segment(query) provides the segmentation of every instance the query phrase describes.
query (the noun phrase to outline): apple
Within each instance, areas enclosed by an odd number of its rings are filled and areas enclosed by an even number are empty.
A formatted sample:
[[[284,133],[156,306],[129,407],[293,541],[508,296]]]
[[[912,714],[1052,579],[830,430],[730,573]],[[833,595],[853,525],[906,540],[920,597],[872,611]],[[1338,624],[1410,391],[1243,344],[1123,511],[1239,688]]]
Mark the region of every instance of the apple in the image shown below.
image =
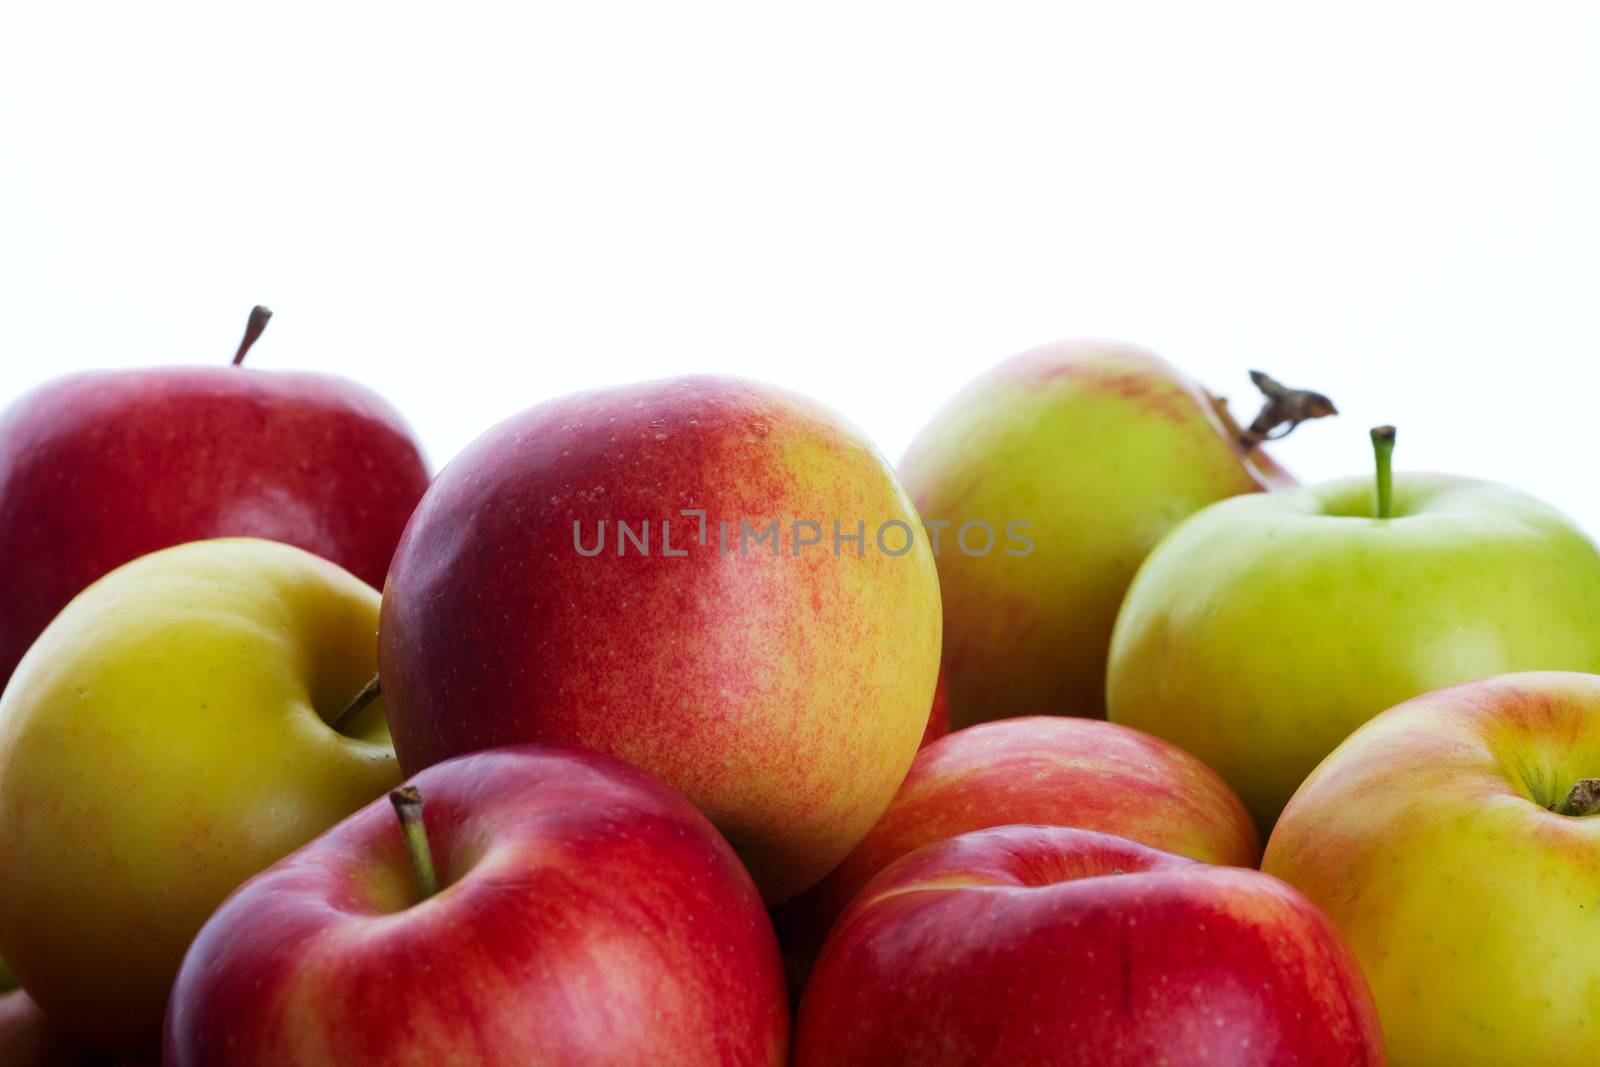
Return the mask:
[[[395,796],[404,832],[386,800],[374,803],[247,883],[221,907],[195,939],[174,986],[166,1024],[166,1067],[362,1067],[403,1063],[498,1065],[680,1064],[781,1065],[786,1059],[789,1013],[776,944],[758,890],[731,850],[702,814],[652,776],[609,756],[568,746],[526,745],[460,757],[431,767]]]
[[[1222,780],[1199,760],[1158,738],[1106,721],[1033,715],[972,726],[946,736],[920,751],[888,809],[864,840],[823,881],[787,906],[782,925],[792,962],[802,973],[835,919],[872,877],[896,860],[925,845],[981,828],[1017,823],[1069,826],[1114,834],[1209,863],[1254,867],[1260,858],[1260,842],[1248,811]]]
[[[1018,825],[979,830],[924,847],[879,873],[850,905],[826,943],[801,1003],[796,1024],[795,1067],[840,1067],[915,1064],[924,1067],[1029,1064],[1144,1067],[1151,1064],[1297,1064],[1306,1067],[1359,1067],[1384,1063],[1373,1003],[1350,951],[1328,919],[1294,889],[1259,871],[1208,865],[1106,834],[1071,828]]]
[[[1385,711],[1354,732],[1306,780],[1284,811],[1267,846],[1264,867],[1317,901],[1348,939],[1371,984],[1393,1062],[1400,1067],[1457,1063],[1557,1063],[1591,1058],[1596,1048],[1596,960],[1600,958],[1600,778],[1600,679],[1588,673],[1533,672],[1482,680],[1425,694]]]
[[[1390,706],[1423,692],[1495,674],[1534,669],[1600,670],[1600,550],[1557,510],[1515,489],[1459,476],[1390,473],[1392,428],[1380,428],[1378,478],[1387,506],[1381,507],[1372,480],[1358,478],[1216,503],[1181,525],[1149,556],[1130,589],[1113,638],[1108,683],[1110,718],[1166,738],[1203,759],[1238,791],[1265,832],[1307,773],[1357,726]]]
[[[1166,361],[1138,347],[1106,341],[1069,341],[1037,347],[990,370],[951,400],[917,437],[900,466],[901,478],[921,513],[941,533],[937,562],[945,608],[944,651],[954,727],[1040,710],[1103,718],[1107,648],[1119,603],[1141,560],[1165,532],[1186,516],[1213,501],[1292,483],[1288,476],[1230,421],[1225,405]],[[998,546],[980,554],[990,535]]]
[[[57,379],[22,397],[0,416],[0,587],[7,591],[0,615],[0,687],[36,637],[73,596],[113,568],[155,550],[189,541],[225,536],[255,536],[292,543],[338,563],[371,585],[381,586],[395,543],[429,478],[420,450],[400,416],[371,390],[344,379],[320,374],[269,372],[236,365],[165,367],[87,372]],[[265,309],[257,308],[236,364],[265,324]]]
[[[375,668],[378,593],[336,565],[289,545],[254,539],[224,539],[187,544],[144,556],[90,585],[52,622],[19,665],[0,701],[0,952],[34,1000],[63,1028],[108,1055],[141,1055],[157,1047],[167,992],[187,944],[216,906],[236,885],[396,784],[400,776],[383,727],[381,702],[374,704],[337,730],[328,725]]]
[[[655,773],[695,803],[730,840],[771,902],[788,898],[818,880],[866,834],[899,785],[927,726],[938,669],[940,613],[937,577],[925,533],[889,466],[861,434],[823,406],[783,389],[734,379],[694,376],[598,390],[554,400],[513,416],[482,436],[439,473],[404,532],[387,581],[380,628],[380,669],[397,755],[407,774],[468,751],[521,742],[573,743],[616,755]]]

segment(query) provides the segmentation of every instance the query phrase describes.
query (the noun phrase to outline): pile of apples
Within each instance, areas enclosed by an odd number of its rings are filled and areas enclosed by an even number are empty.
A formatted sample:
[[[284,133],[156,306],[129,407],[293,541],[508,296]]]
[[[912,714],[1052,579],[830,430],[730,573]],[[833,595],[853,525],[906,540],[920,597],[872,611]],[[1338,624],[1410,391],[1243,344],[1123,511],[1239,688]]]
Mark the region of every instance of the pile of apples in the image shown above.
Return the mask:
[[[1578,1063],[1600,1042],[1600,549],[1557,511],[1513,489],[1456,476],[1392,473],[1393,429],[1373,431],[1375,472],[1301,488],[1260,445],[1334,405],[1261,375],[1262,415],[1241,428],[1222,401],[1149,352],[1111,342],[1050,344],[998,365],[937,413],[896,471],[843,419],[802,395],[744,380],[693,376],[582,393],[538,405],[491,428],[433,478],[399,414],[351,381],[242,365],[269,314],[257,308],[232,364],[76,374],[34,390],[0,424],[0,959],[0,1064],[244,1065],[1302,1065]]]

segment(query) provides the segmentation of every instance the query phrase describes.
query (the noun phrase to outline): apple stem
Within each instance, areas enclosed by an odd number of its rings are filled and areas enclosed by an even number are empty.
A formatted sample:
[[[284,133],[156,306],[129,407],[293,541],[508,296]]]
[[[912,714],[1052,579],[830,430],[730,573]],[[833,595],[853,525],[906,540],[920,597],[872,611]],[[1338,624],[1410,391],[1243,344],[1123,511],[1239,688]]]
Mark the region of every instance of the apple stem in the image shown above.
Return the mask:
[[[343,733],[353,720],[381,694],[379,675],[376,672],[330,724],[331,728],[336,732]]]
[[[1247,450],[1254,445],[1232,414],[1227,397],[1204,391],[1207,400],[1228,439],[1238,443]]]
[[[1339,414],[1336,406],[1326,395],[1310,390],[1285,386],[1264,372],[1252,369],[1249,377],[1263,396],[1263,406],[1247,428],[1239,430],[1230,416],[1224,418],[1224,425],[1232,428],[1239,445],[1247,450],[1267,441],[1283,439],[1303,422]]]
[[[1387,519],[1392,517],[1392,456],[1396,440],[1396,428],[1390,424],[1373,428],[1370,432],[1376,463],[1376,518]]]
[[[1562,815],[1580,817],[1600,813],[1600,778],[1584,778],[1577,781],[1571,788],[1563,801],[1551,810]]]
[[[438,892],[438,885],[423,817],[423,799],[418,789],[411,784],[392,790],[389,796],[400,823],[405,844],[411,863],[419,899],[425,901]]]
[[[251,310],[243,337],[231,364],[235,366],[241,365],[250,349],[262,334],[273,313],[265,306],[257,305]]]

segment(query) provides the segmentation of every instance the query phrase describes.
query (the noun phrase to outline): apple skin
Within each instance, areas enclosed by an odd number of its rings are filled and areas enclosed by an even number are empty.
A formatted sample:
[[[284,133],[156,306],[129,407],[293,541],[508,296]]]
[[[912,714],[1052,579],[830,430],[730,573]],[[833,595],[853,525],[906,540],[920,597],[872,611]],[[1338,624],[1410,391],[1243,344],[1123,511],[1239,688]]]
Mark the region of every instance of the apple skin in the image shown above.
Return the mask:
[[[30,994],[59,1025],[108,1055],[143,1056],[158,1047],[166,995],[186,946],[218,903],[238,884],[399,782],[400,775],[383,727],[381,701],[362,713],[345,737],[326,725],[375,668],[378,593],[335,565],[291,546],[251,538],[190,543],[142,557],[91,585],[53,621],[20,664],[0,701],[0,951]]]
[[[1043,345],[1004,362],[963,389],[925,426],[900,465],[901,477],[923,517],[947,521],[937,559],[945,610],[944,659],[949,678],[953,727],[1044,709],[1065,714],[1104,718],[1106,655],[1118,606],[1141,561],[1166,531],[1186,516],[1217,500],[1292,482],[1261,450],[1243,451],[1221,423],[1205,390],[1156,354],[1118,342],[1082,340]],[[959,551],[955,539],[961,522],[990,522],[1002,547],[1006,522],[1023,521],[1035,547],[1030,555],[1010,556],[1001,547],[979,558]]]
[[[802,967],[812,959],[834,920],[872,877],[896,860],[925,845],[982,828],[1010,824],[1070,826],[1113,834],[1208,863],[1252,867],[1260,860],[1261,843],[1247,809],[1221,778],[1194,757],[1159,738],[1105,721],[1033,715],[972,726],[944,737],[920,751],[890,806],[864,840],[824,880],[788,905],[783,928],[794,964]]]
[[[1373,481],[1357,478],[1217,503],[1184,523],[1149,556],[1128,593],[1114,637],[1107,688],[1111,719],[1166,738],[1202,759],[1235,787],[1266,833],[1301,780],[1350,732],[1377,713],[1419,693],[1495,674],[1540,669],[1600,671],[1600,551],[1565,515],[1509,487],[1459,477],[1396,474],[1393,518],[1375,519]]]
[[[376,802],[248,883],[218,910],[192,945],[173,990],[164,1046],[166,1067],[362,1067],[400,1063],[504,1065],[675,1064],[782,1065],[787,1051],[789,1012],[777,947],[757,889],[727,844],[697,810],[653,777],[612,757],[568,746],[526,745],[465,756],[432,767],[415,778],[442,891],[419,905],[396,817],[387,801]]]
[[[0,613],[0,685],[33,641],[71,597],[114,568],[156,550],[189,541],[228,536],[256,536],[290,543],[334,561],[375,587],[381,586],[399,534],[429,480],[424,460],[408,428],[390,405],[361,385],[333,376],[224,367],[171,367],[80,373],[47,383],[18,400],[0,416],[0,587],[7,590],[5,613]]]
[[[698,375],[587,392],[541,404],[490,429],[439,473],[403,534],[387,583],[380,629],[381,672],[397,754],[407,774],[466,751],[522,742],[571,743],[611,753],[653,772],[696,804],[733,844],[770,901],[786,899],[818,880],[862,838],[893,795],[927,726],[938,671],[940,613],[937,578],[926,537],[892,470],[860,433],[821,405],[774,386]],[[736,549],[738,526],[796,519],[827,524],[824,545],[798,551],[785,527],[779,555]],[[651,551],[581,557],[574,545],[575,523],[588,546],[602,521],[651,522]],[[905,523],[913,538],[904,556],[878,552],[873,533],[889,520]],[[857,520],[868,530],[864,554],[831,554],[834,520],[848,533]],[[679,516],[682,508],[706,511],[708,544],[696,544],[698,519]],[[661,555],[660,522],[670,522],[675,557]],[[729,552],[718,548],[721,521],[730,523]],[[905,536],[891,528],[887,545],[898,549]]]
[[[1063,827],[1009,826],[980,830],[922,848],[873,878],[846,912],[823,948],[796,1021],[796,1067],[849,1067],[908,1062],[924,1067],[1035,1064],[1088,1067],[1287,1064],[1359,1067],[1384,1063],[1377,1017],[1355,961],[1332,924],[1294,889],[1258,871],[1207,865],[1105,834]]]
[[[1384,712],[1356,731],[1314,771],[1287,806],[1267,846],[1263,868],[1290,882],[1321,906],[1346,935],[1370,982],[1396,1067],[1460,1064],[1561,1063],[1591,1059],[1597,1046],[1595,960],[1600,959],[1600,818],[1566,816],[1550,810],[1576,781],[1600,771],[1600,678],[1579,673],[1535,672],[1484,680],[1425,694]]]
[[[0,994],[0,1062],[9,1067],[106,1067],[108,1062],[82,1047],[51,1021],[22,990]]]

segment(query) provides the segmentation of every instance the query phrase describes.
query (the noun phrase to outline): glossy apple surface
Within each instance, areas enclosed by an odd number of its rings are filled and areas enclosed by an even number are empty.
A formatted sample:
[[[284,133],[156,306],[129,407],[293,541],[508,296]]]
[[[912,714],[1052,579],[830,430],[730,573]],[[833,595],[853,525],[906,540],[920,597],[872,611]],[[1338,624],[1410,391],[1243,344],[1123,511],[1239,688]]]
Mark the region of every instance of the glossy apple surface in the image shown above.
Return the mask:
[[[818,880],[864,836],[898,786],[927,726],[938,666],[940,619],[937,579],[925,533],[891,469],[859,433],[816,402],[774,387],[725,378],[687,377],[581,393],[537,406],[492,428],[446,467],[428,491],[403,535],[386,588],[380,632],[381,671],[397,753],[408,774],[465,751],[528,741],[571,743],[609,752],[654,772],[700,807],[730,840],[770,899],[782,900]],[[637,536],[647,522],[648,553],[617,536],[621,521]],[[780,524],[774,540],[759,546],[741,532]],[[834,522],[846,536],[865,530],[863,544],[834,542]]]
[[[1600,550],[1557,510],[1512,488],[1458,477],[1398,474],[1394,480],[1392,517],[1374,518],[1374,481],[1360,478],[1221,502],[1188,520],[1152,553],[1131,588],[1117,624],[1108,683],[1111,719],[1164,737],[1206,761],[1238,791],[1265,832],[1304,777],[1355,728],[1379,712],[1419,693],[1493,674],[1532,669],[1600,670]]]
[[[969,727],[934,742],[920,752],[890,806],[864,840],[821,883],[791,903],[785,925],[792,952],[803,962],[816,950],[835,918],[872,877],[896,860],[925,845],[977,829],[1014,823],[1067,826],[1110,833],[1209,863],[1254,867],[1260,858],[1260,842],[1248,811],[1222,780],[1195,758],[1159,738],[1105,721],[1033,715]]]
[[[1207,865],[1106,834],[1060,827],[1009,826],[977,831],[923,848],[886,869],[861,892],[830,935],[805,993],[796,1024],[796,1067],[869,1067],[900,1062],[924,1067],[1034,1064],[1090,1067],[1289,1064],[1359,1067],[1384,1063],[1377,1019],[1355,961],[1332,924],[1294,889],[1257,871]]]
[[[1041,346],[997,366],[958,393],[924,428],[900,464],[901,477],[924,519],[945,522],[937,562],[945,606],[944,651],[954,727],[1046,709],[1053,713],[1103,718],[1106,659],[1114,618],[1136,568],[1160,537],[1185,516],[1214,501],[1290,481],[1260,449],[1244,450],[1218,416],[1206,391],[1164,360],[1138,347],[1113,342],[1073,341]],[[996,533],[996,548],[980,556],[961,551],[961,525],[985,521]],[[1029,555],[1006,535],[1006,525],[1021,521],[1034,547]],[[981,526],[967,532],[967,543],[975,552],[986,542]]]
[[[1368,976],[1396,1066],[1580,1062],[1596,1050],[1596,960],[1600,960],[1600,816],[1558,813],[1575,784],[1600,774],[1600,678],[1588,674],[1539,672],[1494,678],[1430,693],[1385,711],[1342,743],[1305,782],[1284,812],[1269,842],[1263,868],[1299,887],[1343,930]]]
[[[228,538],[165,549],[121,567],[78,596],[46,630],[19,666],[0,701],[0,951],[30,994],[58,1024],[103,1052],[138,1056],[156,1048],[168,989],[187,944],[216,905],[238,884],[397,783],[400,774],[384,733],[380,703],[358,716],[347,737],[327,725],[375,669],[378,593],[330,562],[281,543]]]
[[[429,477],[410,431],[392,407],[365,387],[334,376],[257,370],[244,366],[196,366],[89,372],[57,379],[25,395],[0,416],[0,587],[6,590],[5,612],[0,612],[0,685],[55,614],[92,581],[139,556],[183,542],[227,536],[253,536],[291,543],[333,561],[380,588],[395,544]]]
[[[681,1064],[782,1065],[787,1050],[788,1008],[776,945],[756,887],[726,843],[694,808],[650,775],[610,757],[571,747],[531,745],[485,752],[441,763],[414,778],[442,890],[420,903],[399,828],[388,800],[375,803],[245,885],[209,921],[189,952],[173,991],[164,1052],[167,1067],[371,1067],[398,1063],[500,1065]]]

